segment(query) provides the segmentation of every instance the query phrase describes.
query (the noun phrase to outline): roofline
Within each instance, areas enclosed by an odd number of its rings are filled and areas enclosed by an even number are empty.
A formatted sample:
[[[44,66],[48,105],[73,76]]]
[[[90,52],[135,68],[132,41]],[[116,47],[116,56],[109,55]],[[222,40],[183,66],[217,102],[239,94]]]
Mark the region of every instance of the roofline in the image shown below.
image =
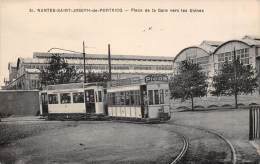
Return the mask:
[[[36,89],[30,90],[15,90],[17,89],[13,90],[3,89],[2,91],[0,88],[0,92],[38,92],[40,91]]]
[[[111,57],[112,59],[135,60],[135,58],[145,59],[152,60],[157,60],[161,61],[165,60],[172,61],[173,59],[172,57],[166,56],[151,56],[135,55],[123,55],[113,54],[115,55],[111,55]],[[35,57],[47,56],[46,57],[52,54],[71,55],[75,55],[75,57],[78,57],[83,58],[82,53],[53,53],[39,52],[34,52],[33,55]],[[107,58],[107,54],[86,54],[86,56],[93,56],[94,59],[96,55],[97,58]],[[133,59],[130,58],[132,57]]]
[[[212,54],[214,54],[223,46],[231,42],[239,42],[244,44],[250,47],[254,45],[249,45],[249,44],[241,40],[230,40],[228,41],[227,41],[223,43],[216,48]]]
[[[174,63],[176,59],[180,56],[182,52],[188,49],[193,48],[197,48],[202,50],[208,54],[210,57],[210,53],[206,51],[206,50],[201,47],[197,46],[189,46],[191,47],[187,47],[183,49],[174,57],[173,61]]]

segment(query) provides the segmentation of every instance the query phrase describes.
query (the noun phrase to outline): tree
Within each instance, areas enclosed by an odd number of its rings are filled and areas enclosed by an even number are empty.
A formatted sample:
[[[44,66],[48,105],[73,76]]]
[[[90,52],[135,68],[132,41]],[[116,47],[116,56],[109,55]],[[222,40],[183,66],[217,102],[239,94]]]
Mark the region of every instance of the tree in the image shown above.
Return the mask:
[[[53,54],[50,59],[48,65],[46,69],[41,70],[41,72],[40,76],[41,84],[46,86],[49,85],[62,84],[74,82],[79,82],[80,76],[78,75],[74,66],[69,66],[69,65],[65,60],[64,58],[60,57],[60,55],[58,54]]]
[[[240,94],[247,94],[251,93],[251,95],[258,86],[257,82],[257,78],[254,70],[252,66],[253,65],[243,65],[243,63],[241,63],[239,58],[237,58],[234,50],[234,55],[233,60],[234,61],[230,62],[225,61],[218,73],[214,77],[213,75],[213,80],[212,85],[214,89],[211,93],[213,95],[219,96],[223,95],[227,95],[229,96],[234,95],[235,99],[235,108],[239,107],[238,106],[237,97]]]
[[[173,77],[170,83],[171,98],[178,99],[179,97],[183,101],[190,99],[191,99],[192,105],[192,110],[194,110],[194,97],[202,97],[206,95],[207,93],[207,88],[208,86],[207,81],[207,77],[205,73],[201,71],[203,69],[196,63],[194,63],[190,60],[186,60],[181,62],[179,67],[178,70],[179,73]]]
[[[94,72],[90,70],[86,73],[86,80],[88,83],[95,82],[107,82],[109,79],[109,74],[107,72],[97,73]]]
[[[60,55],[58,54],[53,54],[49,60],[47,68],[42,70],[40,76],[41,84],[45,86],[50,85],[61,84],[72,83],[83,82],[84,80],[84,75],[83,71],[79,72],[74,66],[69,66],[69,65],[65,60],[64,58],[60,57]],[[86,79],[88,83],[95,82],[104,82],[108,81],[109,76],[107,72],[97,73],[89,69],[89,70],[86,74]]]

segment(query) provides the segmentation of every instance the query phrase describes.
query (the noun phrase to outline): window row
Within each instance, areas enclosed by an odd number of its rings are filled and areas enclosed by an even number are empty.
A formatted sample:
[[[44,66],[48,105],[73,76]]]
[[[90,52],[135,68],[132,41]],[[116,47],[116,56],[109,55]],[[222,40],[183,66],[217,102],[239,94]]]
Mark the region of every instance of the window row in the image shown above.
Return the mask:
[[[149,66],[145,65],[144,66],[136,65],[112,65],[111,68],[117,70],[128,70],[132,69],[137,70],[172,70],[172,66],[170,65],[153,66]],[[86,69],[103,70],[108,70],[108,66],[106,65],[86,65]],[[47,67],[47,65],[26,65],[23,67],[27,68],[36,69],[40,69],[40,70],[48,68]],[[77,65],[77,64],[73,66],[77,69],[83,69],[83,65]]]
[[[249,49],[247,48],[238,50],[235,51],[236,53],[236,57],[239,58],[241,63],[245,64],[249,64]],[[234,51],[231,52],[229,52],[218,54],[218,61],[219,63],[224,62],[229,62],[234,60]]]
[[[60,100],[60,104],[67,104],[72,102],[73,99],[73,103],[84,103],[84,93],[82,92],[75,92],[77,93],[72,93],[72,99],[71,100],[71,95],[71,93],[61,93],[59,94]],[[48,103],[51,104],[59,104],[58,98],[58,94],[48,94]]]
[[[138,106],[142,104],[141,102],[141,98],[140,91],[138,90],[134,91],[127,91],[111,93],[108,94],[108,104],[111,105],[130,106]],[[155,105],[164,104],[165,102],[165,97],[167,90],[159,89],[161,90],[148,90],[147,97],[144,94],[144,104]]]
[[[112,105],[129,106],[137,106],[141,105],[140,96],[140,91],[138,90],[134,90],[130,91],[124,91],[120,92],[108,93],[108,105]]]
[[[47,65],[33,64],[28,64],[24,65],[24,68],[31,69],[40,69],[40,70],[48,68],[47,67]]]
[[[148,90],[148,95],[149,105],[151,105],[164,104],[164,98],[165,94],[163,89],[159,89],[161,90]]]
[[[196,63],[200,65],[205,65],[209,64],[209,57],[207,56],[203,56],[205,57],[191,58],[186,58],[186,59],[181,61],[175,62],[175,68],[178,68],[182,61],[188,60],[194,62],[192,63]]]
[[[31,85],[30,83],[31,87],[29,88],[36,89],[40,88],[40,81],[38,80],[31,80]]]

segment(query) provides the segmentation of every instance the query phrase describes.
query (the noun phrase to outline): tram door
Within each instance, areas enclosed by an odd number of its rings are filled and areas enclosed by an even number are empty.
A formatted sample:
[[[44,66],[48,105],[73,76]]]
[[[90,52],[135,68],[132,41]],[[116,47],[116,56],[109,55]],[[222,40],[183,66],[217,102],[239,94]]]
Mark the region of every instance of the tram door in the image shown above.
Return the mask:
[[[86,113],[95,113],[95,100],[94,89],[88,89],[90,90],[85,90],[85,101]]]
[[[148,118],[148,112],[149,112],[148,108],[148,104],[147,91],[147,87],[146,85],[142,85],[140,86],[141,100],[141,110],[142,118]]]
[[[43,93],[41,93],[41,100],[42,114],[43,115],[48,113],[48,100],[47,93],[45,92]]]

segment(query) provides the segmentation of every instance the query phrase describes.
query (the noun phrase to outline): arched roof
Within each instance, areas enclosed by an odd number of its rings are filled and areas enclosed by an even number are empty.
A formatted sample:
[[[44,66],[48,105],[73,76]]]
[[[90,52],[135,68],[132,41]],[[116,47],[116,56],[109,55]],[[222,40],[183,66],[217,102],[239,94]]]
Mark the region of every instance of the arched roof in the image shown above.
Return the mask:
[[[248,46],[252,46],[255,45],[255,44],[251,42],[251,44],[249,40],[230,40],[228,41],[227,41],[218,46],[213,53],[214,54],[222,47],[227,44],[231,43],[232,42],[238,42],[244,44]]]
[[[210,55],[210,52],[203,48],[199,46],[189,46],[191,47],[187,47],[183,49],[174,57],[173,61],[174,63],[176,59],[180,56],[182,52],[186,51],[187,49],[196,48],[197,48],[203,51],[209,55]]]

